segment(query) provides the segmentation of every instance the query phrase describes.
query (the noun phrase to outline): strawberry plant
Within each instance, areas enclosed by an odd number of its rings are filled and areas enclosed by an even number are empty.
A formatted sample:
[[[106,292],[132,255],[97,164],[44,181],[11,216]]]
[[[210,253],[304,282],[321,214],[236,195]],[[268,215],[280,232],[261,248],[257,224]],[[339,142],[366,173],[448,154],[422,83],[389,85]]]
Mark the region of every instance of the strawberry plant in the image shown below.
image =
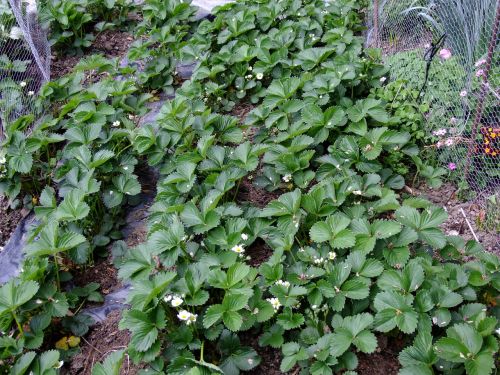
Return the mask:
[[[125,204],[133,204],[142,187],[134,171],[144,161],[160,170],[156,197],[151,207],[146,241],[132,248],[120,243],[119,277],[130,283],[129,308],[124,312],[119,326],[132,332],[126,354],[152,374],[238,374],[256,368],[262,360],[247,338],[256,334],[260,346],[281,351],[280,371],[298,369],[304,374],[355,373],[359,352],[370,354],[378,349],[380,335],[401,335],[408,346],[400,353],[401,374],[491,374],[495,365],[500,260],[484,252],[478,243],[443,234],[439,227],[446,219],[446,211],[422,199],[404,196],[405,175],[416,170],[436,187],[443,172],[426,164],[420,157],[414,123],[420,121],[412,104],[396,108],[390,87],[382,91],[381,80],[386,72],[377,52],[363,50],[361,2],[354,0],[237,2],[218,8],[214,20],[202,20],[190,34],[195,9],[183,1],[145,1],[143,21],[136,31],[142,38],[130,49],[129,58],[147,63],[137,79],[121,77],[112,62],[96,57],[83,60],[71,75],[43,87],[41,99],[51,103],[52,113],[28,134],[29,116],[9,125],[4,146],[6,171],[1,186],[12,201],[24,193],[34,197],[38,223],[31,234],[23,273],[0,289],[1,331],[10,332],[9,339],[0,340],[1,354],[10,365],[36,373],[55,372],[59,359],[52,351],[36,356],[53,319],[59,319],[66,333],[59,343],[61,359],[75,351],[71,335],[84,335],[91,321],[78,312],[78,304],[101,299],[95,283],[62,292],[73,264],[89,262],[94,252],[121,236],[118,231]],[[155,121],[139,127],[132,120],[146,112],[147,90],[159,88],[170,94],[179,83],[174,70],[180,57],[196,62],[194,73],[163,106]],[[120,350],[94,366],[94,374],[119,373],[126,353]],[[227,113],[236,106],[250,101],[254,108],[243,121]],[[251,189],[265,199],[261,205],[248,199],[242,189]],[[269,250],[264,259],[254,259],[259,242]],[[98,81],[83,81],[89,70],[104,74]],[[135,71],[127,66],[122,73]]]

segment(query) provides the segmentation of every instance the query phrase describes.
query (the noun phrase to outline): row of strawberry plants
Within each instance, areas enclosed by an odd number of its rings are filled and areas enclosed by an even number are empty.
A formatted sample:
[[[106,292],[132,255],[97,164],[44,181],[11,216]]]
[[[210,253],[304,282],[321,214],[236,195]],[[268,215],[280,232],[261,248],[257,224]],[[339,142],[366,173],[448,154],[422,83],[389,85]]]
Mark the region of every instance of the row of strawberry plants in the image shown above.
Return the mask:
[[[155,79],[157,71],[140,70],[140,63],[151,58],[147,49],[141,51],[131,48],[128,65],[98,56],[83,58],[72,73],[42,87],[36,99],[36,108],[49,108],[43,118],[37,119],[35,113],[21,117],[14,122],[5,124],[5,138],[0,149],[0,191],[8,197],[11,204],[35,210],[36,221],[29,233],[28,244],[24,250],[26,256],[19,276],[11,280],[0,288],[0,369],[15,374],[52,374],[77,351],[81,336],[85,335],[93,321],[90,317],[81,313],[82,307],[88,302],[94,303],[103,301],[96,282],[77,288],[71,283],[75,269],[89,269],[99,254],[106,254],[108,245],[122,236],[120,229],[124,221],[125,206],[137,204],[140,200],[141,186],[136,173],[140,160],[135,140],[137,121],[148,111],[147,102],[155,100],[146,83]],[[172,28],[164,31],[168,34],[182,30],[193,21],[194,8],[179,1],[169,2],[169,18],[173,23]],[[171,49],[170,56],[159,57],[170,59],[172,68],[167,73],[174,75],[175,57],[182,46],[181,40],[166,40],[163,45]],[[138,36],[148,47],[160,32],[161,24],[150,28],[152,35],[141,35],[142,25],[138,29]],[[148,22],[151,9],[159,2],[147,0],[144,5],[144,23]]]
[[[234,332],[254,327],[272,333],[261,337],[261,343],[283,348],[283,371],[297,362],[308,372],[355,367],[355,360],[345,343],[325,358],[325,350],[348,329],[359,330],[352,338],[353,345],[368,339],[373,328],[388,330],[394,322],[404,333],[414,330],[415,313],[420,321],[440,322],[443,307],[454,314],[460,309],[440,300],[448,289],[428,297],[436,285],[459,291],[465,301],[488,300],[498,283],[498,259],[476,252],[474,243],[466,245],[469,252],[479,254],[482,261],[469,263],[458,277],[452,266],[444,266],[423,255],[409,262],[425,241],[442,251],[440,256],[454,260],[465,245],[456,238],[446,238],[435,228],[445,216],[421,200],[400,203],[395,191],[404,186],[404,179],[387,168],[389,159],[401,154],[416,157],[417,151],[408,134],[397,132],[398,121],[384,111],[385,102],[365,98],[370,88],[379,85],[385,71],[372,53],[362,57],[361,40],[352,34],[360,28],[357,2],[344,2],[324,8],[323,3],[284,2],[263,4],[229,6],[213,23],[202,22],[194,39],[184,48],[185,56],[205,38],[210,44],[208,56],[193,54],[194,60],[202,60],[193,79],[179,92],[190,100],[179,99],[167,104],[158,123],[136,129],[130,118],[144,111],[143,85],[168,87],[175,62],[169,59],[162,74],[143,75],[137,89],[129,79],[118,91],[109,88],[124,82],[111,78],[90,86],[84,96],[82,86],[71,85],[83,77],[74,76],[48,86],[48,94],[66,103],[51,124],[47,123],[23,141],[23,133],[9,138],[8,164],[11,168],[7,186],[13,197],[21,190],[37,192],[45,184],[53,185],[64,199],[60,205],[49,187],[40,198],[41,239],[27,249],[31,252],[20,280],[13,281],[1,290],[9,296],[1,316],[7,316],[4,358],[21,355],[26,340],[26,349],[38,349],[50,320],[68,314],[58,303],[69,295],[57,290],[58,278],[67,279],[61,258],[86,259],[88,248],[103,246],[118,234],[106,235],[119,218],[119,212],[107,221],[105,233],[99,233],[104,205],[116,206],[139,189],[134,177],[121,177],[134,168],[136,156],[146,154],[153,165],[160,165],[164,176],[153,211],[150,242],[129,251],[119,274],[134,281],[133,308],[122,324],[134,332],[129,354],[137,361],[153,362],[150,367],[161,372],[165,361],[171,365],[167,372],[218,372],[215,362],[228,374],[254,367],[260,359],[252,349],[242,346]],[[485,337],[483,345],[463,362],[470,368],[486,364],[495,345],[490,334],[496,323],[482,311],[486,306],[466,304],[462,316],[478,315],[475,330]],[[262,212],[240,201],[237,190],[242,178],[252,179],[260,187],[287,193]],[[241,98],[242,71],[256,104],[266,98],[243,126],[229,116],[211,114],[211,110],[228,109]],[[165,25],[165,19],[189,20],[194,11],[185,3],[168,1],[158,16],[161,33],[150,33],[152,38],[181,30],[173,23]],[[19,358],[14,371],[54,372],[55,351],[36,358],[32,351]],[[275,250],[272,258],[258,269],[245,265],[243,254],[259,236]],[[381,329],[374,297],[386,290],[391,303],[401,305]],[[440,363],[432,352],[427,359],[402,362],[409,370],[452,365]],[[379,279],[388,271],[399,271],[402,286],[389,288]],[[112,65],[95,58],[82,64],[80,68],[114,72]],[[421,276],[421,269],[432,283],[406,287],[408,274]],[[274,56],[276,63],[258,71],[263,61],[282,46],[292,47]],[[96,371],[118,367],[124,353],[118,353]],[[335,31],[329,39],[317,41],[325,29],[345,24],[348,30]],[[432,341],[427,333],[414,343],[417,351]],[[296,34],[288,45],[279,32],[284,27]],[[184,44],[184,33],[180,40],[164,39],[166,49]],[[98,188],[81,191],[81,186],[96,187],[89,169],[95,169]],[[77,328],[86,322],[70,317],[68,327]],[[244,142],[257,126],[260,130],[253,143]],[[328,47],[347,31],[348,36],[330,51]],[[52,271],[48,276],[39,271],[41,262]],[[316,349],[323,350],[323,360],[313,360]],[[20,121],[10,129],[22,130],[27,124]],[[267,21],[271,10],[283,16]],[[123,165],[113,152],[131,162]],[[462,338],[464,333],[451,331],[450,336]],[[154,10],[145,21],[154,24]],[[70,293],[70,308],[78,305]],[[324,348],[312,347],[321,338]],[[464,275],[475,280],[464,285]],[[161,4],[147,2],[156,11]],[[313,43],[303,45],[307,34]],[[372,351],[373,340],[363,349]],[[32,335],[37,337],[37,345],[30,343]],[[423,299],[428,307],[416,305]],[[461,277],[460,285],[450,282]],[[57,295],[39,291],[55,290]],[[152,57],[162,59],[164,52]],[[328,79],[340,75],[333,83]]]
[[[446,218],[445,211],[420,198],[403,198],[404,177],[393,172],[389,163],[397,155],[402,160],[424,166],[410,134],[400,130],[389,104],[374,98],[370,90],[381,86],[387,71],[378,61],[376,52],[364,51],[358,33],[362,24],[358,1],[264,1],[240,2],[220,8],[213,21],[203,21],[184,52],[199,62],[192,79],[177,91],[177,98],[165,104],[157,122],[137,130],[135,145],[162,172],[156,200],[151,210],[149,237],[145,243],[128,250],[121,261],[119,275],[132,282],[131,309],[125,313],[120,326],[133,332],[128,352],[133,361],[149,363],[149,372],[176,374],[234,374],[254,368],[261,361],[255,350],[241,341],[243,331],[259,332],[259,344],[282,350],[281,371],[286,372],[299,365],[303,374],[331,374],[344,369],[353,374],[357,364],[356,352],[374,353],[378,345],[376,333],[399,332],[414,342],[400,353],[401,374],[463,373],[491,374],[497,349],[498,309],[494,309],[500,288],[500,263],[497,257],[483,252],[479,244],[443,234],[439,228]],[[261,208],[243,200],[238,190],[243,180],[252,181],[257,189],[279,192],[280,197]],[[215,112],[228,111],[244,99],[257,105],[242,125],[236,118]],[[257,267],[249,265],[256,240],[263,240],[272,250],[272,256]],[[427,175],[435,184],[440,172],[427,168]]]

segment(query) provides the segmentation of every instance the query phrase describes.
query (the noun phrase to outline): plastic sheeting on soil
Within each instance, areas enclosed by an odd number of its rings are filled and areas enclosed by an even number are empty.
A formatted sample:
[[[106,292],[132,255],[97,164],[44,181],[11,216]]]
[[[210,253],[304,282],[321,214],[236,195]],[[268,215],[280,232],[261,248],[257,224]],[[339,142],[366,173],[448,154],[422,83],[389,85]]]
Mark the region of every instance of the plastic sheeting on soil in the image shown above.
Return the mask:
[[[1,252],[0,253],[0,285],[19,275],[24,257],[23,250],[27,240],[29,228],[36,222],[34,214],[31,214],[22,219]]]

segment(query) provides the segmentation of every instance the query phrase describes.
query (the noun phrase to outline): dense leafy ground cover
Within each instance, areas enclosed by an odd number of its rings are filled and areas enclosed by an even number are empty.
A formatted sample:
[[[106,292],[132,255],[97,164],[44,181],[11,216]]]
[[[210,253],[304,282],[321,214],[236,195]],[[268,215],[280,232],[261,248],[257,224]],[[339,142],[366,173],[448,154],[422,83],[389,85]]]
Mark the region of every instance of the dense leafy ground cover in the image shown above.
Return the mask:
[[[190,374],[238,374],[258,366],[261,357],[240,339],[247,330],[259,331],[259,344],[282,350],[281,372],[299,369],[301,374],[355,374],[358,352],[371,353],[377,349],[377,334],[404,334],[411,344],[400,353],[401,374],[491,374],[498,348],[498,292],[500,288],[500,260],[483,250],[478,243],[443,234],[439,228],[447,213],[424,199],[404,196],[405,178],[417,171],[433,185],[439,185],[443,170],[427,164],[419,155],[423,109],[411,100],[393,105],[394,85],[384,85],[389,71],[380,62],[379,51],[363,49],[361,1],[337,0],[327,4],[319,0],[245,1],[221,7],[213,20],[194,21],[195,9],[183,1],[147,0],[141,9],[142,17],[126,68],[99,56],[82,59],[72,74],[43,86],[38,102],[52,110],[36,126],[28,115],[7,126],[2,177],[3,190],[12,201],[29,195],[39,222],[33,230],[22,273],[0,288],[1,359],[4,369],[14,374],[55,374],[60,363],[78,350],[78,337],[87,333],[90,318],[78,313],[86,301],[101,300],[93,284],[85,288],[67,288],[73,265],[88,263],[112,241],[119,238],[124,209],[137,202],[141,188],[136,174],[146,163],[159,169],[160,175],[146,242],[132,248],[121,248],[115,259],[121,279],[131,281],[130,309],[124,312],[120,327],[132,331],[129,349],[113,353],[104,363],[95,365],[94,374],[118,374],[125,355],[146,367],[145,373]],[[136,122],[159,89],[170,95],[176,88],[176,97],[164,104],[156,121],[139,127]],[[197,62],[191,80],[182,82],[175,69],[180,58]],[[242,183],[249,184],[269,201],[262,207],[241,195]],[[251,261],[253,247],[261,240],[271,249],[268,259],[258,265]],[[243,103],[255,106],[243,122],[229,113]],[[68,334],[55,345],[49,337],[62,331]]]

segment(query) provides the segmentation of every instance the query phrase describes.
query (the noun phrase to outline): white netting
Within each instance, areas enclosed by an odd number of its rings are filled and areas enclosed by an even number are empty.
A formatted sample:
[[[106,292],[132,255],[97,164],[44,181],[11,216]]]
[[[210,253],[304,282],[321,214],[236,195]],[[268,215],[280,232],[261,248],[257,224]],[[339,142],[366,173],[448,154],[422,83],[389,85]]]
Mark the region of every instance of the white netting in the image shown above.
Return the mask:
[[[463,179],[462,185],[470,194],[469,198],[476,199],[489,210],[493,204],[493,212],[500,218],[500,84],[498,19],[500,11],[500,0],[372,0],[368,20],[367,45],[382,48],[384,59],[390,66],[391,80],[402,79],[409,86],[421,93],[420,101],[430,103],[430,111],[426,113],[428,134],[434,137],[435,143],[433,147],[444,166],[456,170]]]
[[[36,0],[0,0],[0,139],[1,141],[6,125],[23,115],[34,113],[35,98],[41,86],[50,79],[50,50],[46,32],[41,26],[38,20],[38,5]]]

